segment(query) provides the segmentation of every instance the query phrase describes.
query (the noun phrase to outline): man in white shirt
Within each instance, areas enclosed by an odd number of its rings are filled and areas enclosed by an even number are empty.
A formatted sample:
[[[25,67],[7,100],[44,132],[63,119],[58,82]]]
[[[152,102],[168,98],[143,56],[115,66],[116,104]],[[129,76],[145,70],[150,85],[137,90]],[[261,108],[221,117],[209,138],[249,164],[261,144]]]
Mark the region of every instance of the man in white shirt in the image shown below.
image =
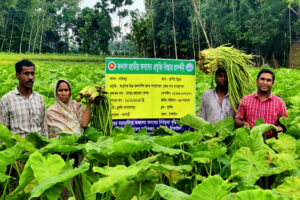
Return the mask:
[[[231,104],[228,93],[228,80],[227,75],[225,70],[221,68],[217,68],[219,69],[215,72],[215,78],[216,84],[217,86],[213,89],[207,91],[203,93],[203,94],[201,102],[200,117],[213,124],[217,123],[219,121],[227,117],[232,116],[234,117],[235,113],[231,105]]]

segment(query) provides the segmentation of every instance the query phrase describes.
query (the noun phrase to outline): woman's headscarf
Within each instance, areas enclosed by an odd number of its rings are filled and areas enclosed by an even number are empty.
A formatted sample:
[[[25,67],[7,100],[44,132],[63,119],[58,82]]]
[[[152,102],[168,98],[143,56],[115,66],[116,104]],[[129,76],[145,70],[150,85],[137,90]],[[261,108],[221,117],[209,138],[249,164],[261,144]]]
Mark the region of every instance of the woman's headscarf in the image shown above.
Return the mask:
[[[69,82],[63,79],[60,80],[55,84],[54,95],[57,103],[52,106],[46,111],[47,123],[49,127],[49,136],[52,136],[52,138],[54,133],[51,133],[51,129],[52,131],[56,129],[56,133],[58,128],[60,132],[69,133],[76,133],[78,134],[83,133],[83,128],[81,128],[81,121],[84,110],[81,105],[81,104],[73,100],[72,99],[71,87]],[[64,103],[59,99],[57,95],[57,91],[58,87],[61,82],[63,82],[67,83],[70,89],[70,97],[66,103]]]

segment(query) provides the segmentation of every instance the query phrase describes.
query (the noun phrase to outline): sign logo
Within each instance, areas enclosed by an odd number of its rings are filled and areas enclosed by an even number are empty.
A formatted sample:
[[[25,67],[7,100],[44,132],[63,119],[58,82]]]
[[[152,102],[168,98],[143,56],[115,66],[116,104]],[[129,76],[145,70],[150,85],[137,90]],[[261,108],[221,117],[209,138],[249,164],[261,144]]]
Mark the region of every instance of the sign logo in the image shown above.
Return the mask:
[[[116,64],[113,62],[109,62],[108,67],[108,69],[112,71],[116,69]]]
[[[192,72],[194,68],[193,64],[192,63],[188,63],[186,66],[186,70],[189,72]]]

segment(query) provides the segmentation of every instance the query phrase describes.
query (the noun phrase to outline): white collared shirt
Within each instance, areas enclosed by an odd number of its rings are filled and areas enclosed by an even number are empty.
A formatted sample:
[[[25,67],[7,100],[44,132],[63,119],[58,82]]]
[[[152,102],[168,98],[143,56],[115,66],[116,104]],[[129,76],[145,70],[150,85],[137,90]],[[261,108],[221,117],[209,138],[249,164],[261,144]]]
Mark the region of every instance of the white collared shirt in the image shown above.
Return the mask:
[[[213,124],[214,124],[223,119],[227,117],[232,116],[234,117],[235,113],[231,105],[231,103],[228,95],[227,93],[222,102],[222,107],[217,93],[215,87],[214,89],[208,90],[203,93],[201,102],[200,117]]]

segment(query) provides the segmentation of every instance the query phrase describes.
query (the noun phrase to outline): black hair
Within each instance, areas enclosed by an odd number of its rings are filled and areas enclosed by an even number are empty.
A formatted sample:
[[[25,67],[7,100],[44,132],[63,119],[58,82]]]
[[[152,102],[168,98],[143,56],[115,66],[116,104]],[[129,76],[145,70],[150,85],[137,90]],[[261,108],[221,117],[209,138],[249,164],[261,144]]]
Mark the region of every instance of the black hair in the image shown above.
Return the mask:
[[[15,64],[15,69],[16,73],[20,74],[22,72],[23,66],[29,67],[33,67],[31,66],[35,67],[35,66],[31,61],[27,60],[22,60],[20,61]]]
[[[215,73],[216,78],[218,74],[223,73],[227,74],[225,69],[223,68],[218,68]]]
[[[71,93],[71,90],[70,86],[68,82],[64,80],[60,80],[57,82],[56,89],[56,94],[57,92],[58,88],[61,83],[66,83],[68,85],[70,93]]]
[[[272,75],[272,79],[274,80],[272,80],[274,83],[275,79],[275,75],[271,70],[267,69],[263,69],[258,73],[257,78],[258,80],[260,76],[262,73],[268,73]]]

